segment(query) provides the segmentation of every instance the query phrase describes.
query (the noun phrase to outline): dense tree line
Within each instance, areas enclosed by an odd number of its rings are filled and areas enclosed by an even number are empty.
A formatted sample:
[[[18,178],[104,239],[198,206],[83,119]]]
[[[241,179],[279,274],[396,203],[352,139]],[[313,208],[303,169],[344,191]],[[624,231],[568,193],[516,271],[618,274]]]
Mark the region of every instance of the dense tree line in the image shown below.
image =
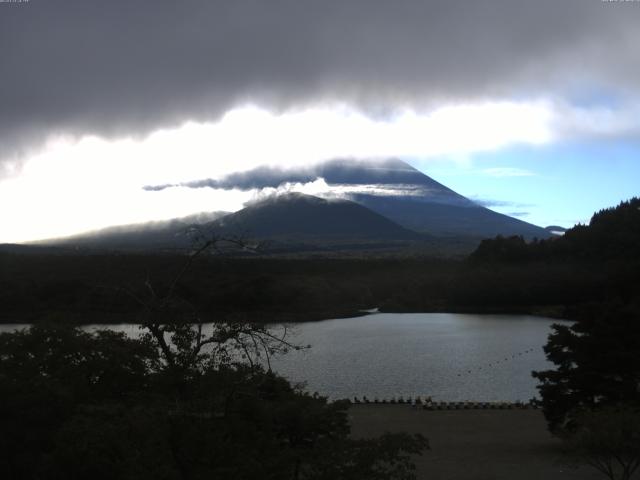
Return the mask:
[[[181,295],[202,306],[203,313],[215,318],[230,316],[257,321],[307,321],[354,314],[360,309],[379,307],[387,311],[511,312],[536,313],[552,312],[556,315],[570,317],[585,305],[618,295],[633,296],[639,290],[635,262],[608,262],[594,266],[587,262],[531,262],[524,266],[516,263],[459,261],[430,259],[371,259],[367,260],[254,258],[225,260],[202,258],[177,285]],[[171,280],[170,275],[185,259],[179,256],[95,256],[81,257],[59,256],[36,257],[15,255],[0,256],[0,285],[0,322],[38,322],[53,318],[78,323],[136,322],[138,305],[123,291],[123,285],[136,290],[147,276],[155,278],[159,291],[167,287]]]
[[[521,236],[507,237],[499,236],[493,239],[484,240],[470,256],[471,260],[479,262],[502,262],[521,263],[541,261],[566,261],[599,262],[620,260],[625,261],[636,261],[640,256],[640,198],[634,198],[621,202],[618,206],[601,210],[593,215],[589,225],[578,225],[568,230],[561,237],[526,242]]]

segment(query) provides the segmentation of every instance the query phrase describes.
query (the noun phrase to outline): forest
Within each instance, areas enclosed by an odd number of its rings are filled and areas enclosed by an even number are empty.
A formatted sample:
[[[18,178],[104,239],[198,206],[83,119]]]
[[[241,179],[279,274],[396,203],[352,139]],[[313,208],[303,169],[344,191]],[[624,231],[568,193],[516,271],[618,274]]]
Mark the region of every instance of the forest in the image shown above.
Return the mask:
[[[177,287],[180,295],[199,308],[200,313],[212,320],[219,318],[264,322],[309,321],[357,314],[360,309],[379,308],[383,311],[406,312],[456,312],[527,313],[574,319],[592,305],[607,302],[633,303],[638,302],[640,261],[639,199],[632,199],[616,207],[596,213],[589,225],[579,225],[567,231],[564,237],[528,242],[520,237],[487,239],[465,260],[422,256],[350,258],[287,258],[263,256],[201,255],[184,275]],[[0,257],[0,321],[7,323],[38,322],[54,319],[72,323],[115,323],[135,321],[139,307],[129,293],[141,289],[148,280],[159,290],[166,289],[185,261],[185,255],[100,254],[72,255],[2,253]]]

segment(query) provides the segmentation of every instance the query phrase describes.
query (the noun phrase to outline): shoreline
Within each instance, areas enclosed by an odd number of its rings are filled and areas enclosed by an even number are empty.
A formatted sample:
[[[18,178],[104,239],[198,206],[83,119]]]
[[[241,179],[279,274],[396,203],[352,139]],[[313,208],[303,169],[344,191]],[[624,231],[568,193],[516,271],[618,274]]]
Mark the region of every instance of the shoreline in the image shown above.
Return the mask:
[[[526,307],[506,307],[502,306],[478,307],[445,306],[436,308],[428,308],[419,310],[399,308],[377,307],[378,312],[366,311],[374,308],[341,309],[321,311],[295,312],[276,312],[258,313],[250,311],[209,313],[202,319],[204,323],[211,323],[229,316],[238,321],[244,321],[263,324],[299,324],[360,317],[375,313],[404,314],[423,314],[440,313],[490,315],[520,315],[535,316],[565,321],[576,321],[566,315],[566,307],[562,305],[533,305]],[[139,323],[137,313],[86,312],[71,311],[67,312],[56,311],[47,313],[42,312],[15,314],[0,316],[0,325],[21,324],[56,323],[62,322],[80,326],[97,324],[106,325],[118,325]],[[91,318],[90,322],[82,320],[86,318]]]

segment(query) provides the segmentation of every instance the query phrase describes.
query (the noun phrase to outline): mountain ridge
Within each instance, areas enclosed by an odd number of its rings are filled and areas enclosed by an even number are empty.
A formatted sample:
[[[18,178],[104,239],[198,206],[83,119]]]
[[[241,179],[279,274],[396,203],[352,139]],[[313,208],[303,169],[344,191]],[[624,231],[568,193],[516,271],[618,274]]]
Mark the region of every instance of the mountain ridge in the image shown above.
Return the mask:
[[[373,162],[363,160],[346,159],[328,161],[300,169],[286,169],[266,167],[232,174],[217,180],[206,179],[184,185],[194,188],[276,189],[276,194],[248,204],[242,210],[216,218],[217,212],[146,224],[113,227],[66,238],[37,242],[42,245],[58,245],[93,248],[149,250],[192,248],[194,240],[187,232],[193,224],[199,225],[199,233],[223,236],[242,236],[253,239],[276,239],[281,244],[353,244],[359,247],[383,242],[420,243],[427,249],[425,239],[437,240],[440,245],[459,242],[474,248],[482,238],[518,235],[527,239],[548,238],[552,235],[548,230],[493,211],[479,205],[438,182],[401,160],[391,159]],[[290,184],[314,182],[322,177],[330,188],[323,198],[281,191],[297,187]],[[162,189],[168,186],[157,186],[148,189]],[[292,223],[295,218],[300,225],[296,227]],[[295,203],[284,207],[286,201]]]
[[[204,179],[179,185],[194,188],[216,188],[245,190],[282,187],[287,184],[303,184],[313,182],[321,178],[332,188],[342,189],[354,201],[384,216],[406,228],[431,235],[442,236],[466,236],[484,238],[499,235],[521,235],[528,239],[549,237],[553,235],[543,228],[494,211],[480,205],[431,178],[402,160],[392,158],[384,160],[372,161],[350,159],[335,159],[304,167],[286,169],[262,166],[248,171],[233,173],[219,179]],[[167,188],[173,185],[148,186],[149,191]]]
[[[354,240],[395,240],[412,241],[422,239],[421,235],[398,225],[394,222],[352,201],[341,199],[326,199],[300,193],[293,192],[266,198],[251,204],[239,211],[221,218],[206,225],[211,231],[222,235],[237,234],[245,234],[251,237],[263,238],[310,239],[326,240],[342,238]]]

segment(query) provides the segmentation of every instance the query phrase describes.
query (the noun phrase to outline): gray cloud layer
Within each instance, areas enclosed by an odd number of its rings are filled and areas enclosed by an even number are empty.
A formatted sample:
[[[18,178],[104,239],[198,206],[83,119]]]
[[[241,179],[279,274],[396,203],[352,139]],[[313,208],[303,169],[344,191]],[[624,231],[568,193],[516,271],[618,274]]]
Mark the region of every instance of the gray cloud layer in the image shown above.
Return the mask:
[[[410,0],[181,0],[33,0],[23,4],[0,3],[0,144],[5,146],[0,158],[31,144],[51,132],[135,135],[188,120],[212,120],[237,102],[254,101],[279,109],[321,100],[348,100],[375,114],[386,114],[391,105],[424,104],[448,98],[465,99],[487,96],[532,95],[593,83],[631,90],[640,83],[640,70],[636,50],[640,36],[640,3],[591,0],[450,0],[444,1]]]

